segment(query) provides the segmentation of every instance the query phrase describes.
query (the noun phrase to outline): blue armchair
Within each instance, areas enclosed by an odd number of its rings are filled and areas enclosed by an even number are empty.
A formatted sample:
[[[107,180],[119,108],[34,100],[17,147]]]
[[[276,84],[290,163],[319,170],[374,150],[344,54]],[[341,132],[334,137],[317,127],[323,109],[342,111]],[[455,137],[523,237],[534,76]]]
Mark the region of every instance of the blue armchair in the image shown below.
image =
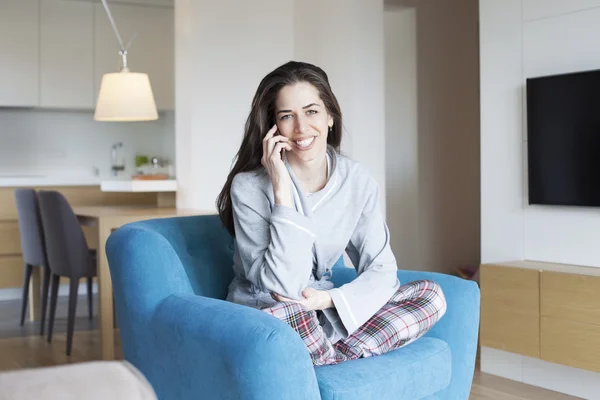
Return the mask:
[[[115,304],[125,358],[141,370],[153,386],[160,400],[193,399],[254,399],[258,400],[309,399],[363,400],[372,399],[468,399],[473,376],[479,320],[479,291],[476,284],[452,276],[433,273],[397,271],[401,282],[430,278],[440,284],[447,298],[448,312],[426,336],[409,345],[384,355],[314,368],[300,338],[288,325],[261,311],[224,301],[229,283],[233,277],[232,262],[233,241],[216,215],[151,220],[126,225],[113,232],[106,245],[113,284]],[[344,267],[341,259],[333,270],[333,281],[337,287],[356,277],[354,269]]]

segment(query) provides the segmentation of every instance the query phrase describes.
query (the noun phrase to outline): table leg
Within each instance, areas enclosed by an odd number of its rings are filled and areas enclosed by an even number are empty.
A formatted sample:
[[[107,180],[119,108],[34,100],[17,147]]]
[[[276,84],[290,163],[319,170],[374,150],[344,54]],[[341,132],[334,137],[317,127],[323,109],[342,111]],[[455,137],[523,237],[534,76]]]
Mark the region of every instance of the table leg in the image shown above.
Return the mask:
[[[175,208],[176,206],[176,193],[172,192],[158,192],[157,195],[157,207],[162,208]]]
[[[29,297],[28,301],[29,307],[29,313],[30,321],[40,321],[40,311],[41,307],[40,302],[40,288],[41,286],[40,281],[42,267],[35,266],[32,270],[32,273],[29,285]]]
[[[113,298],[113,293],[111,277],[105,249],[106,242],[111,233],[111,227],[99,220],[98,227],[97,271],[98,275],[99,307],[100,331],[102,360],[114,360],[114,321]]]

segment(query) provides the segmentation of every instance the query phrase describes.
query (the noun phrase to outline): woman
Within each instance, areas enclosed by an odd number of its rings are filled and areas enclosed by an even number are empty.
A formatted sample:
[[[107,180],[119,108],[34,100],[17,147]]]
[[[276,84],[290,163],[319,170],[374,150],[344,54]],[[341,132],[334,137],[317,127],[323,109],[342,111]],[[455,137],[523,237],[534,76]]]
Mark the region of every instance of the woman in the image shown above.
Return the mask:
[[[342,361],[382,354],[416,340],[429,330],[445,313],[446,303],[440,287],[432,281],[417,281],[400,286],[395,259],[390,247],[389,232],[381,214],[378,186],[367,170],[339,153],[342,136],[342,114],[325,72],[314,65],[298,62],[288,62],[268,74],[258,87],[245,128],[245,134],[235,162],[217,202],[221,220],[235,238],[234,268],[235,277],[230,285],[227,300],[261,309],[286,322],[299,333],[307,347],[314,365],[336,364]],[[345,250],[359,274],[354,281],[335,289],[329,280],[333,266]]]

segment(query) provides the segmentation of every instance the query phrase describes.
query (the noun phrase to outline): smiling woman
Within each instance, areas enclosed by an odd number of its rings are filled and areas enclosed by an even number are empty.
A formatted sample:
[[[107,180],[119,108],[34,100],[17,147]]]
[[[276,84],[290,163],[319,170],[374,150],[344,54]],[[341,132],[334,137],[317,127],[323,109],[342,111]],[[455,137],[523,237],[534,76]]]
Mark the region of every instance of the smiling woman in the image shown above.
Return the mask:
[[[325,72],[317,66],[300,62],[289,62],[269,73],[259,84],[245,128],[245,133],[233,168],[217,200],[217,205],[223,223],[235,238],[234,266],[235,276],[229,287],[227,300],[262,310],[290,324],[303,339],[314,365],[323,365],[382,354],[400,347],[421,337],[442,317],[446,309],[445,298],[439,286],[431,281],[411,282],[401,286],[398,280],[396,261],[390,247],[389,231],[382,216],[377,183],[365,168],[339,153],[342,134],[342,114]],[[333,267],[346,251],[358,273],[357,279],[338,288],[330,281]]]
[[[280,160],[285,157],[285,151],[290,153],[290,163],[296,167],[299,176],[310,178],[310,170],[321,170],[325,169],[326,151],[328,146],[338,154],[342,137],[342,114],[337,100],[330,87],[327,75],[321,68],[307,63],[290,61],[265,76],[259,85],[253,100],[250,114],[246,121],[244,137],[236,157],[236,161],[217,200],[217,206],[224,223],[231,234],[235,236],[232,205],[230,192],[234,177],[240,173],[259,170],[261,166],[268,171],[273,180],[275,194],[284,197],[283,201],[288,205],[292,201],[289,197],[290,178],[282,163],[269,164],[274,155],[280,155]],[[313,142],[314,138],[318,138],[322,141],[320,147]]]
[[[313,161],[319,159],[319,156],[324,156],[327,144],[328,131],[333,125],[333,119],[324,107],[316,88],[307,82],[300,82],[293,85],[288,85],[280,90],[276,102],[278,131],[293,143],[291,161],[299,158],[305,161]]]

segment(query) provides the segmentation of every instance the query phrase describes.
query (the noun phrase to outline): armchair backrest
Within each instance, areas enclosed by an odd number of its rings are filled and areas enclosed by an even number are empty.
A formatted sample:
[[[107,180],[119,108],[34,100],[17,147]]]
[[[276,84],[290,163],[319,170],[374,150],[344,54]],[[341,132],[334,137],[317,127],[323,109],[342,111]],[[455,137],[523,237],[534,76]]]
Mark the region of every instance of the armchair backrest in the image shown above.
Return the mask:
[[[118,229],[109,237],[106,248],[116,297],[123,294],[123,298],[144,297],[148,300],[138,299],[140,303],[155,303],[170,294],[189,292],[208,297],[222,299],[226,297],[229,284],[233,278],[233,239],[222,225],[218,215],[183,217],[155,219],[128,224]]]
[[[177,232],[173,232],[174,225],[163,226],[158,219],[155,226],[158,232],[164,232],[167,239],[176,237],[178,240],[169,240],[174,249],[180,258],[193,290],[195,294],[211,298],[224,299],[227,295],[229,285],[234,277],[233,266],[233,238],[223,226],[217,215],[175,219],[181,229]]]
[[[115,304],[124,353],[127,360],[138,366],[150,364],[148,350],[152,347],[154,333],[150,327],[156,311],[162,302],[170,296],[195,293],[203,296],[222,299],[226,297],[229,284],[233,278],[233,239],[223,227],[217,215],[156,219],[128,224],[118,229],[110,235],[106,245],[106,252],[112,279]]]

